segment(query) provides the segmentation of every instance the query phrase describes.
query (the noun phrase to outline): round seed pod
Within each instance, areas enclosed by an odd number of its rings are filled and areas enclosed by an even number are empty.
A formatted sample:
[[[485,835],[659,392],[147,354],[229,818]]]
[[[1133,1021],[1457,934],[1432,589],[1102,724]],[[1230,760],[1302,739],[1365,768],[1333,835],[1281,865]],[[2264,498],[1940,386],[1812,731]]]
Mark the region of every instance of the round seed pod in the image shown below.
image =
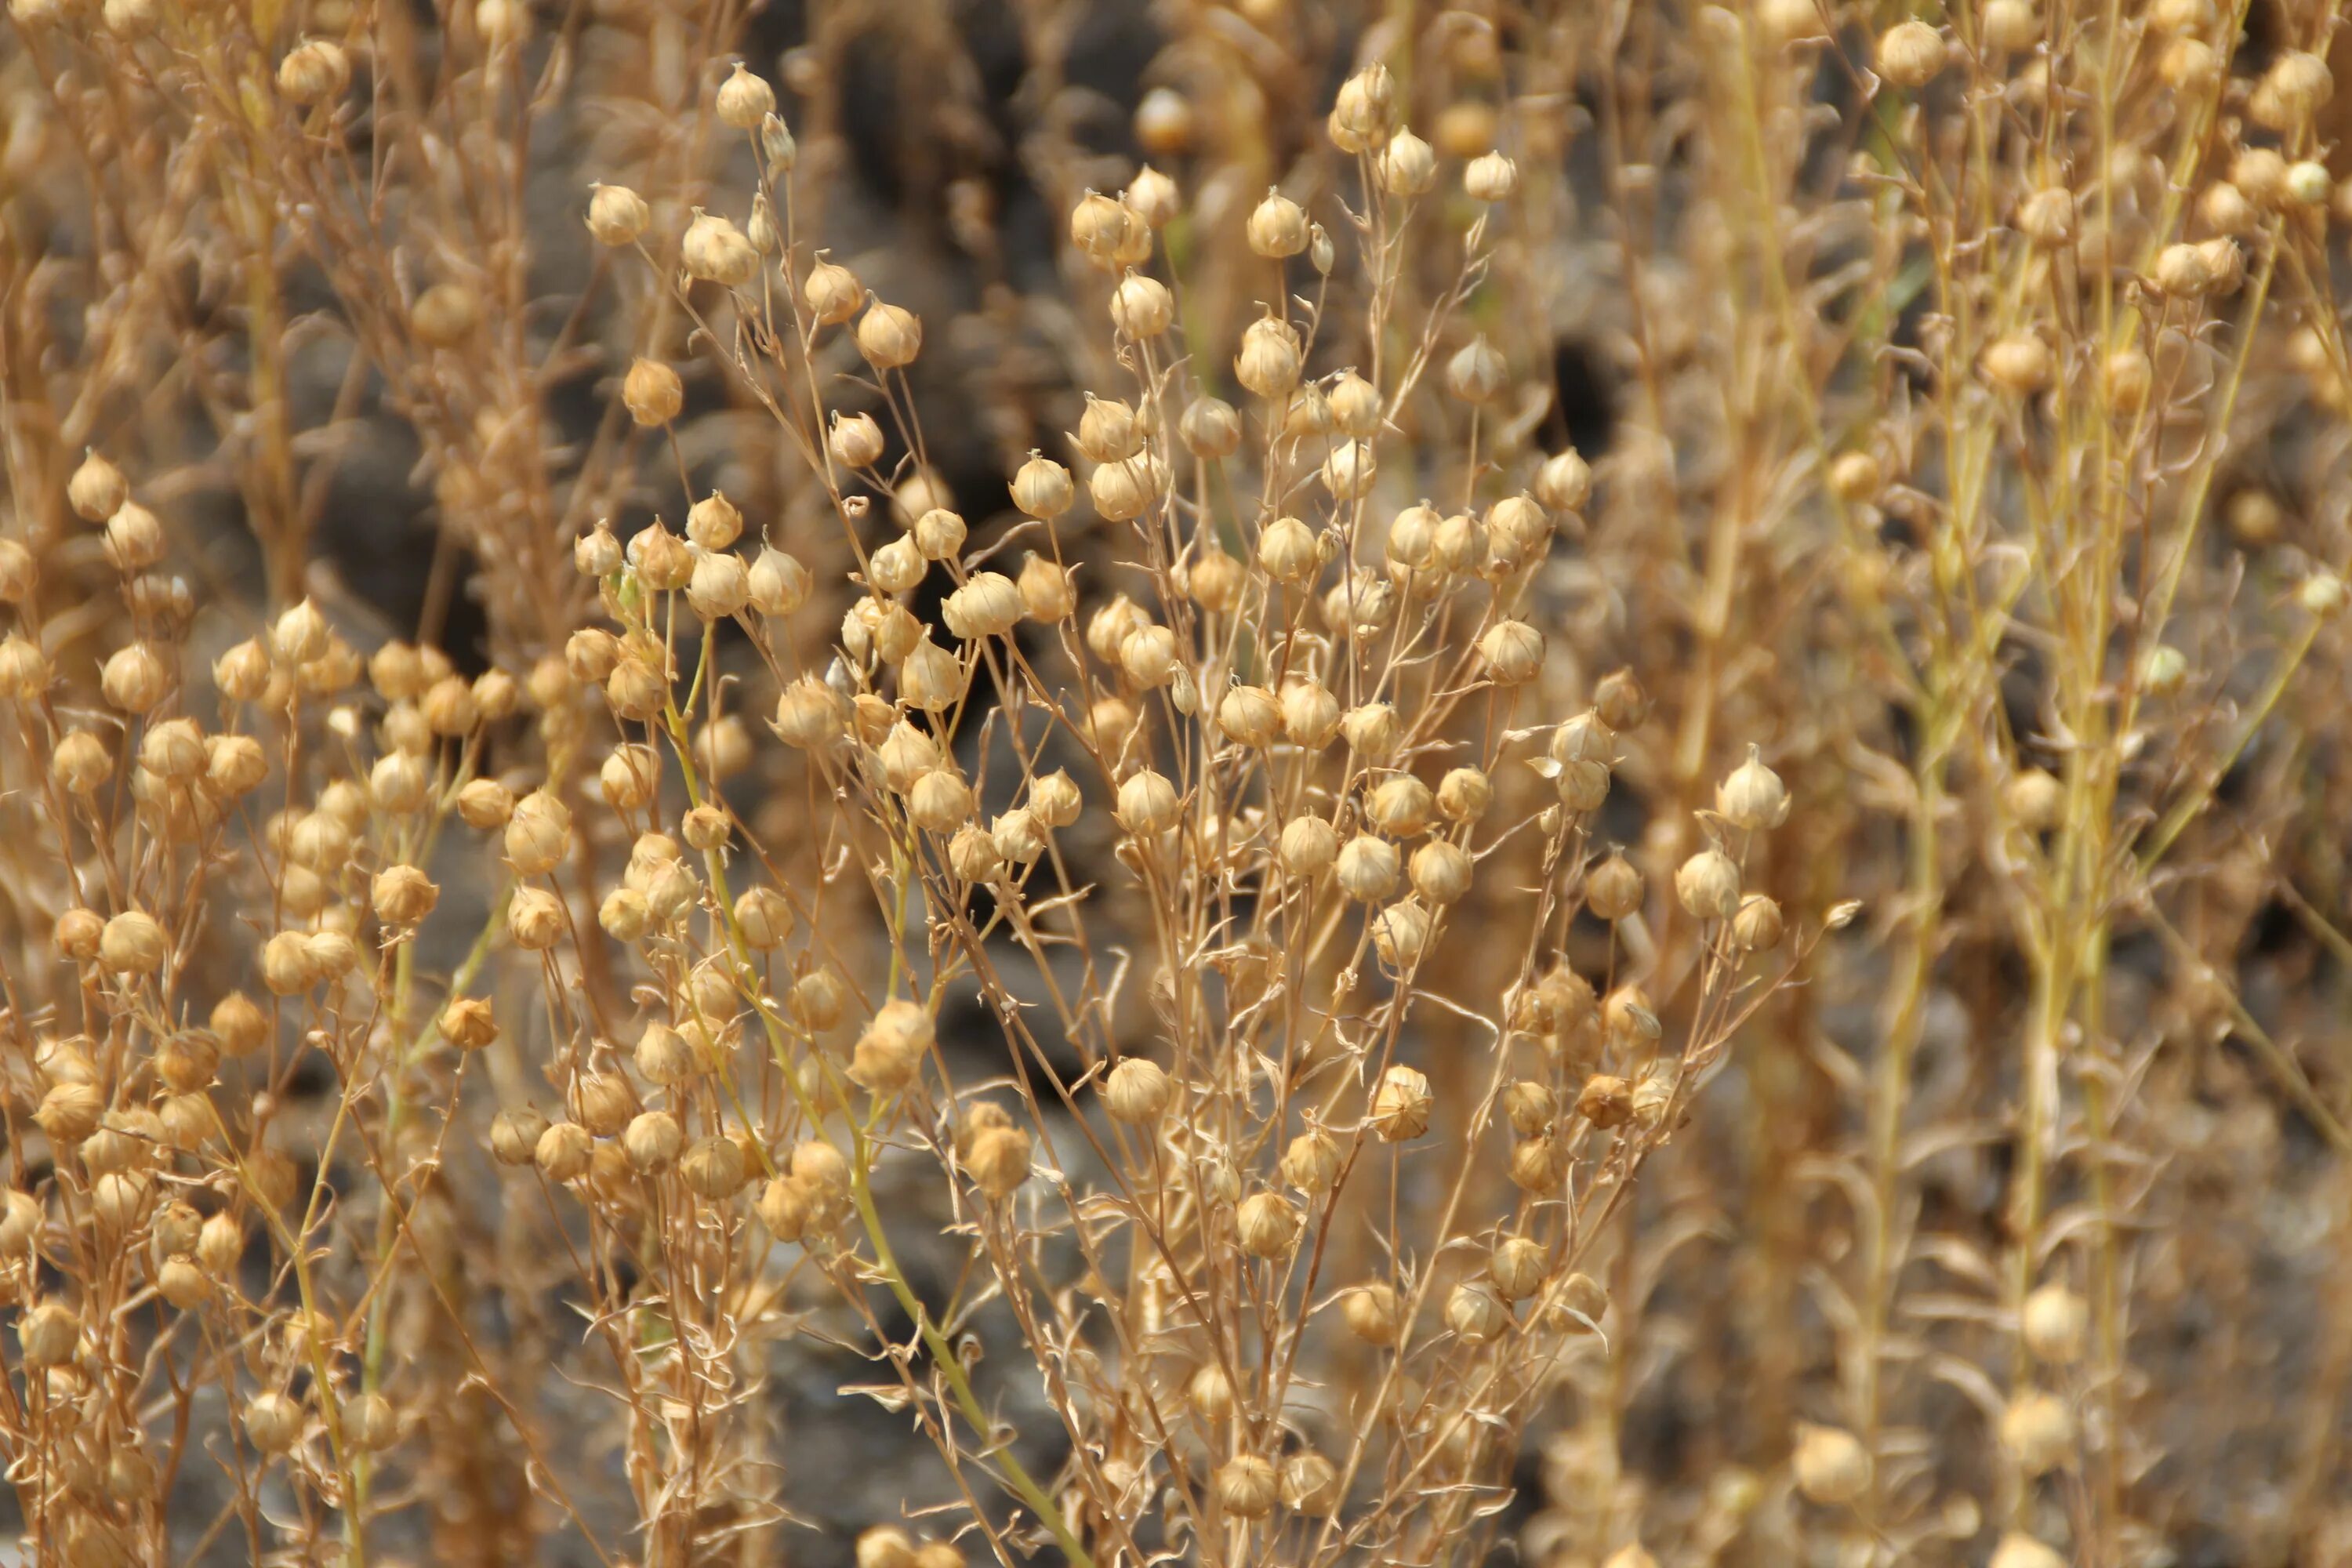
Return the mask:
[[[1517,165],[1511,159],[1498,153],[1488,153],[1471,160],[1465,168],[1464,179],[1465,193],[1473,200],[1490,204],[1507,200],[1516,194],[1519,178]]]
[[[1759,749],[1751,744],[1747,761],[1735,769],[1717,788],[1717,814],[1744,831],[1760,831],[1779,826],[1785,821],[1790,805],[1787,791],[1779,775],[1761,762]]]
[[[656,1110],[641,1112],[631,1120],[622,1136],[622,1145],[631,1165],[641,1173],[656,1174],[667,1171],[676,1163],[683,1146],[683,1133],[675,1117],[666,1110]]]
[[[1678,869],[1675,879],[1676,897],[1689,913],[1700,920],[1727,920],[1738,910],[1740,893],[1738,865],[1718,848],[1711,847],[1689,858]]]
[[[2026,1298],[2021,1319],[2021,1331],[2030,1351],[2040,1360],[2056,1364],[2068,1364],[2081,1358],[2087,1332],[2088,1312],[2084,1300],[2060,1282],[2040,1286]]]
[[[1131,1125],[1145,1125],[1158,1121],[1166,1111],[1173,1098],[1173,1084],[1164,1070],[1149,1059],[1130,1056],[1118,1062],[1106,1077],[1101,1092],[1107,1110],[1114,1121]]]
[[[1799,1488],[1810,1500],[1831,1507],[1855,1501],[1868,1488],[1872,1471],[1870,1456],[1853,1434],[1842,1428],[1800,1423],[1790,1465]]]
[[[1028,1132],[1019,1128],[1007,1126],[988,1128],[974,1142],[966,1164],[976,1184],[986,1196],[1000,1202],[1011,1197],[1027,1179],[1031,1170],[1031,1141]]]
[[[1492,1286],[1483,1281],[1466,1281],[1454,1288],[1447,1300],[1445,1315],[1448,1327],[1465,1342],[1479,1343],[1497,1338],[1512,1324],[1511,1312]]]
[[[1114,814],[1120,826],[1136,837],[1150,837],[1165,832],[1176,826],[1181,816],[1181,800],[1172,783],[1154,771],[1141,770],[1120,784]]]
[[[615,247],[635,243],[650,226],[650,210],[639,194],[625,186],[593,184],[585,223],[593,237],[602,245]]]
[[[1376,1135],[1384,1142],[1404,1142],[1420,1136],[1427,1131],[1433,1102],[1427,1079],[1415,1069],[1398,1064],[1387,1068],[1373,1093],[1367,1119]]]
[[[1011,496],[1016,507],[1028,516],[1047,521],[1067,510],[1075,499],[1075,489],[1068,468],[1034,451],[1011,481]]]
[[[1341,1298],[1342,1318],[1349,1331],[1364,1342],[1383,1348],[1396,1344],[1402,1328],[1402,1314],[1395,1290],[1384,1282],[1356,1287]]]
[[[1900,22],[1879,37],[1874,60],[1877,73],[1895,87],[1908,91],[1923,87],[1942,71],[1948,58],[1943,39],[1932,26],[1915,19]]]
[[[1588,872],[1585,879],[1585,899],[1587,907],[1600,919],[1614,922],[1636,914],[1643,902],[1644,891],[1642,875],[1619,851]]]
[[[1297,1208],[1286,1199],[1274,1192],[1260,1192],[1244,1200],[1236,1210],[1236,1234],[1243,1250],[1251,1256],[1269,1259],[1287,1255],[1297,1237],[1302,1221]]]
[[[1258,1520],[1271,1513],[1278,1494],[1277,1478],[1273,1466],[1262,1458],[1245,1454],[1228,1460],[1214,1471],[1213,1483],[1215,1499],[1221,1509],[1241,1520]]]
[[[683,384],[677,372],[666,364],[642,357],[634,361],[624,378],[623,400],[634,421],[642,427],[662,426],[676,418],[683,405]]]

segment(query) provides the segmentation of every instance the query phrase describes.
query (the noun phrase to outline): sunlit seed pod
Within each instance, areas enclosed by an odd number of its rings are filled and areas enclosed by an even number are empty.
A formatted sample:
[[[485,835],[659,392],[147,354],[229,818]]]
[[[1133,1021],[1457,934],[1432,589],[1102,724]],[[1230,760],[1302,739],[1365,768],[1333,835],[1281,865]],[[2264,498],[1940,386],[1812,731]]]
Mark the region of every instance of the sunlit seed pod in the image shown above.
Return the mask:
[[[910,310],[877,300],[868,305],[856,330],[856,341],[861,355],[877,370],[901,369],[919,356],[922,339],[921,321]]]
[[[541,876],[552,870],[568,857],[572,845],[571,814],[559,798],[542,789],[532,792],[516,804],[503,830],[503,843],[509,865],[520,876]]]
[[[1854,1501],[1869,1488],[1873,1468],[1869,1454],[1853,1434],[1842,1428],[1800,1423],[1790,1464],[1800,1489],[1812,1502],[1834,1507]]]
[[[52,924],[52,945],[60,956],[75,962],[86,963],[95,962],[99,954],[105,922],[104,919],[89,909],[77,908],[62,911]]]
[[[2039,833],[2053,830],[2062,819],[2064,808],[2064,788],[2058,779],[2042,769],[2029,768],[2013,774],[2002,789],[2003,804],[2019,826],[2029,832]]]
[[[803,283],[801,298],[819,325],[840,325],[856,315],[866,300],[864,287],[851,269],[819,256]]]
[[[1247,242],[1253,251],[1263,258],[1280,259],[1299,254],[1307,247],[1307,226],[1304,210],[1276,190],[1271,189],[1251,212],[1245,226]]]
[[[774,616],[792,614],[806,603],[813,586],[809,570],[790,553],[766,547],[751,565],[746,582],[751,604],[762,615]]]
[[[2297,585],[2295,593],[2296,602],[2305,612],[2321,619],[2330,619],[2342,611],[2347,600],[2347,590],[2344,579],[2332,571],[2322,568],[2315,570],[2304,577]]]
[[[2213,47],[2199,37],[2179,37],[2167,44],[2158,58],[2158,76],[2177,92],[2195,92],[2210,88],[2221,76],[2222,59]]]
[[[1542,668],[1545,641],[1541,634],[1525,622],[1507,620],[1494,624],[1479,640],[1478,649],[1491,677],[1500,685],[1519,685],[1534,678]]]
[[[1239,415],[1230,404],[1213,396],[1201,396],[1190,403],[1179,422],[1179,437],[1192,456],[1205,460],[1229,457],[1238,449],[1243,432]]]
[[[1244,1455],[1226,1460],[1213,1472],[1213,1493],[1219,1508],[1235,1518],[1246,1521],[1259,1520],[1271,1513],[1278,1496],[1277,1476],[1271,1463],[1255,1455]]]
[[[1633,1112],[1633,1088],[1624,1079],[1612,1075],[1595,1074],[1588,1079],[1580,1091],[1575,1107],[1577,1113],[1597,1128],[1606,1131],[1622,1125],[1631,1119]]]
[[[642,1111],[632,1119],[622,1135],[622,1144],[631,1165],[641,1173],[656,1174],[668,1171],[676,1163],[684,1145],[683,1132],[676,1118],[665,1110]]]
[[[1360,762],[1369,765],[1381,765],[1393,759],[1403,739],[1403,724],[1393,705],[1383,701],[1365,703],[1347,710],[1340,720],[1339,732]]]
[[[1764,894],[1750,894],[1742,900],[1733,918],[1732,934],[1737,946],[1747,952],[1769,952],[1779,946],[1784,936],[1783,918],[1779,903]]]
[[[1342,890],[1350,898],[1362,902],[1378,902],[1393,894],[1399,882],[1401,855],[1396,846],[1370,834],[1357,834],[1339,851],[1337,859],[1338,880]]]
[[[1181,195],[1174,179],[1148,164],[1139,171],[1120,197],[1126,206],[1139,216],[1153,229],[1163,227],[1182,211]],[[1147,95],[1145,104],[1149,107],[1153,95]],[[1154,95],[1168,91],[1164,89],[1155,89]],[[1144,110],[1139,108],[1139,125]]]
[[[2168,645],[2160,644],[2146,651],[2139,663],[2137,673],[2141,689],[2148,696],[2160,699],[2175,696],[2184,688],[2189,671],[2186,657],[2179,649]]]
[[[1074,500],[1075,490],[1070,473],[1065,467],[1034,451],[1011,480],[1010,492],[1014,504],[1026,515],[1047,521],[1067,510]]]
[[[1913,18],[1895,25],[1878,37],[1873,63],[1879,76],[1901,90],[1916,90],[1935,79],[1944,69],[1948,57],[1945,43],[1934,26]]]
[[[1110,313],[1115,328],[1130,338],[1139,340],[1158,337],[1169,331],[1174,321],[1173,297],[1164,284],[1150,277],[1131,273],[1114,289],[1110,302]]]
[[[1981,16],[1981,32],[1988,47],[2005,53],[2018,56],[2034,47],[2040,42],[2043,29],[2032,0],[1989,0]]]
[[[1433,1101],[1426,1077],[1415,1069],[1398,1063],[1386,1068],[1371,1097],[1367,1120],[1376,1136],[1384,1142],[1398,1142],[1419,1137],[1427,1131]]]
[[[760,262],[757,248],[730,219],[697,207],[686,231],[679,252],[686,274],[696,280],[715,282],[730,289],[744,287],[759,275]]]
[[[2157,257],[2152,276],[2157,288],[2163,293],[2178,298],[2193,298],[2205,292],[2211,287],[2212,278],[2203,252],[2197,245],[2182,243],[2166,247]]]
[[[819,750],[834,744],[846,734],[849,721],[847,704],[817,677],[803,676],[787,687],[779,700],[774,726],[783,742],[799,750]]]
[[[1445,377],[1448,389],[1457,397],[1475,405],[1493,400],[1504,388],[1507,380],[1507,364],[1501,353],[1481,333],[1454,353],[1447,363]]]
[[[1103,464],[1095,469],[1088,482],[1089,499],[1097,513],[1106,521],[1115,522],[1129,521],[1144,514],[1156,497],[1150,466],[1139,459]]]
[[[489,1002],[484,999],[460,996],[450,999],[445,1005],[436,1024],[442,1037],[461,1051],[472,1051],[485,1048],[498,1038],[499,1032]]]
[[[1523,1300],[1537,1293],[1549,1272],[1550,1258],[1543,1244],[1528,1237],[1509,1237],[1496,1244],[1489,1258],[1489,1275],[1496,1289],[1505,1300]]]
[[[1385,65],[1376,62],[1349,76],[1340,86],[1327,121],[1327,132],[1339,151],[1352,154],[1375,150],[1391,134],[1397,111],[1397,89],[1393,77]]]
[[[1137,772],[1120,784],[1113,813],[1120,826],[1138,838],[1151,838],[1174,827],[1181,818],[1181,799],[1174,784],[1163,775],[1149,769]]]
[[[2326,208],[2336,195],[2336,186],[2326,164],[2315,159],[2305,159],[2294,163],[2287,170],[2285,184],[2286,199],[2294,205],[2310,209]]]
[[[1338,1181],[1345,1159],[1338,1142],[1329,1133],[1312,1126],[1290,1140],[1278,1164],[1278,1174],[1285,1184],[1312,1196],[1329,1193]]]
[[[370,902],[379,919],[394,926],[412,926],[430,914],[437,902],[438,889],[422,870],[411,865],[396,864],[378,872],[373,879]]]
[[[886,447],[882,429],[871,416],[862,413],[845,414],[835,409],[828,434],[828,449],[835,462],[854,469],[872,468],[880,459]]]
[[[1073,206],[1068,233],[1072,245],[1099,268],[1108,272],[1119,268],[1121,256],[1132,250],[1137,230],[1141,230],[1148,242],[1149,230],[1139,215],[1117,199],[1090,190]]]
[[[1382,833],[1396,839],[1415,837],[1427,829],[1434,802],[1430,788],[1412,773],[1400,773],[1383,781],[1370,792],[1365,806],[1367,819]]]
[[[341,47],[327,39],[314,38],[300,42],[280,60],[277,75],[278,89],[289,101],[307,106],[340,98],[350,85],[351,65]]]
[[[0,604],[20,605],[32,595],[38,580],[38,567],[35,557],[24,544],[14,539],[0,540]]]
[[[593,184],[585,224],[597,243],[613,247],[629,245],[640,238],[650,225],[651,211],[639,195],[629,187]]]
[[[633,361],[623,381],[623,401],[635,424],[642,427],[660,426],[676,418],[683,405],[683,384],[677,372],[667,364],[642,357]]]
[[[1738,910],[1740,890],[1738,865],[1719,848],[1710,847],[1689,857],[1677,870],[1675,883],[1676,897],[1687,912],[1701,920],[1728,919]]]
[[[1370,493],[1377,478],[1378,465],[1374,449],[1369,442],[1347,439],[1333,446],[1318,472],[1326,489],[1338,500],[1355,500]]]
[[[1341,1298],[1342,1319],[1349,1331],[1366,1343],[1383,1348],[1396,1344],[1402,1327],[1402,1314],[1395,1290],[1384,1282],[1355,1287]]]
[[[104,526],[104,551],[110,565],[125,575],[149,569],[163,559],[167,542],[162,523],[155,514],[135,501],[125,500]]]
[[[2039,1477],[2061,1467],[2072,1458],[2079,1436],[2074,1414],[2064,1400],[2047,1391],[2032,1390],[2014,1397],[2001,1416],[2000,1430],[2003,1448],[2025,1477]]]
[[[1183,671],[1175,633],[1165,626],[1147,626],[1129,633],[1118,647],[1118,665],[1129,679],[1146,690],[1169,685]]]
[[[1375,950],[1381,960],[1391,968],[1401,972],[1413,969],[1423,960],[1435,932],[1435,924],[1428,910],[1416,899],[1408,898],[1383,908],[1370,924]]]
[[[1374,158],[1374,177],[1383,192],[1394,196],[1412,197],[1426,194],[1434,184],[1436,174],[1436,155],[1430,144],[1408,130],[1400,131]]]
[[[1297,1209],[1286,1199],[1275,1192],[1259,1192],[1244,1200],[1235,1212],[1235,1233],[1244,1252],[1253,1257],[1270,1259],[1286,1256],[1297,1239],[1302,1221]]]
[[[969,533],[961,515],[943,508],[931,508],[919,515],[908,536],[924,561],[936,562],[950,559],[960,552]],[[950,595],[949,624],[960,637],[976,635],[961,627],[970,618],[969,605],[972,603],[972,589],[983,581],[1002,586],[1017,617],[1018,601],[1010,580],[992,573],[983,573]]]
[[[1454,902],[1466,896],[1472,886],[1475,868],[1467,852],[1446,839],[1432,839],[1415,851],[1408,870],[1414,892],[1426,902],[1439,906]]]
[[[1069,826],[1076,821],[1082,807],[1082,794],[1065,770],[1056,771],[1033,780],[1029,789],[1028,804],[1039,821],[1049,828],[1058,829]]]
[[[2289,49],[2277,56],[2247,100],[2247,114],[2259,125],[2284,134],[2300,130],[2330,100],[2334,83],[2328,66],[2318,55]]]
[[[1258,563],[1275,581],[1297,587],[1311,580],[1320,570],[1321,559],[1314,531],[1299,519],[1285,516],[1271,521],[1261,531],[1256,552]]]
[[[1031,1139],[1027,1131],[1014,1126],[990,1128],[976,1139],[965,1164],[978,1188],[989,1198],[1001,1202],[1011,1197],[1028,1180],[1032,1166]]]
[[[537,1141],[532,1152],[533,1163],[549,1180],[560,1184],[577,1180],[587,1173],[594,1142],[589,1129],[576,1122],[560,1121],[548,1126]]]
[[[1285,871],[1294,878],[1313,879],[1331,868],[1339,855],[1339,842],[1332,825],[1321,817],[1309,815],[1297,817],[1285,826],[1277,843],[1276,857]]]
[[[2027,331],[2005,335],[1987,346],[1978,363],[1984,376],[1997,390],[2013,396],[2031,395],[2048,387],[2054,373],[2054,360],[2047,344],[2040,337]]]
[[[758,129],[775,108],[775,94],[767,82],[749,71],[740,60],[728,79],[718,89],[714,102],[720,121],[731,128],[747,132]]]
[[[1493,1287],[1483,1281],[1466,1281],[1454,1287],[1448,1298],[1445,1311],[1446,1324],[1460,1339],[1472,1343],[1485,1342],[1499,1336],[1511,1323],[1511,1313]]]
[[[1446,575],[1463,571],[1483,559],[1486,549],[1486,531],[1481,521],[1466,513],[1455,513],[1442,519],[1432,535],[1428,569]]]
[[[2235,239],[2224,235],[2205,241],[2198,248],[2205,262],[2210,280],[2208,291],[2218,296],[2226,296],[2235,293],[2243,284],[2245,278],[2245,252]]]
[[[492,1120],[489,1142],[494,1160],[504,1166],[518,1167],[533,1163],[537,1145],[550,1126],[547,1117],[533,1108],[526,1106],[501,1110]]]
[[[1988,1561],[1987,1568],[2067,1568],[2068,1559],[2063,1553],[2035,1538],[2020,1531],[2011,1531],[2002,1535]]]
[[[118,512],[129,499],[129,484],[119,468],[94,450],[88,453],[68,479],[67,495],[71,510],[84,521],[102,524]]]
[[[926,712],[938,713],[957,704],[965,691],[964,669],[956,657],[930,641],[927,634],[900,662],[898,688],[901,700]]]
[[[172,688],[170,667],[151,646],[137,640],[110,655],[101,668],[101,690],[110,705],[132,715],[148,712],[160,704]],[[4,684],[15,692],[26,693],[45,689],[48,679],[45,662],[36,653],[24,672],[11,672]],[[36,661],[40,667],[37,675],[29,668]]]
[[[1296,328],[1269,315],[1251,323],[1244,331],[1241,346],[1234,363],[1235,377],[1246,390],[1262,398],[1272,399],[1286,395],[1297,385],[1302,368],[1302,354]]]
[[[1331,1461],[1314,1452],[1298,1452],[1286,1458],[1280,1469],[1279,1493],[1283,1506],[1304,1516],[1321,1517],[1336,1512],[1340,1500],[1339,1472]]]
[[[518,946],[529,951],[541,952],[552,948],[562,936],[566,923],[562,902],[556,895],[541,888],[525,888],[516,891],[509,905],[507,921],[509,935]]]
[[[1471,160],[1465,170],[1464,191],[1473,200],[1489,204],[1509,200],[1516,193],[1518,182],[1518,168],[1511,159],[1498,153],[1488,153]]]
[[[1221,733],[1236,743],[1259,749],[1270,745],[1282,732],[1282,707],[1271,692],[1259,686],[1238,685],[1229,689],[1219,702],[1215,715]]]
[[[2086,1301],[2063,1283],[2053,1282],[2037,1288],[2025,1299],[2021,1316],[2021,1333],[2032,1355],[2053,1364],[2069,1364],[2081,1358],[2087,1334],[2089,1315]]]
[[[953,769],[943,766],[929,771],[917,781],[908,796],[908,816],[918,826],[937,834],[950,834],[971,819],[976,805],[970,785]]]

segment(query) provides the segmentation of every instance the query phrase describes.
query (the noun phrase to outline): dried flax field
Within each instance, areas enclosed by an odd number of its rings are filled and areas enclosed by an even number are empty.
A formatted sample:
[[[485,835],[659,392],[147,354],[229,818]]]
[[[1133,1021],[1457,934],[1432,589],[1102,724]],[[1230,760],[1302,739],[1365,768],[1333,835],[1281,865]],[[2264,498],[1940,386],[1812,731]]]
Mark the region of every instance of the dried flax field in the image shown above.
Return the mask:
[[[0,1539],[21,1563],[894,1568],[2345,1568],[2352,1563],[2352,43],[2325,0],[5,0],[0,70]]]

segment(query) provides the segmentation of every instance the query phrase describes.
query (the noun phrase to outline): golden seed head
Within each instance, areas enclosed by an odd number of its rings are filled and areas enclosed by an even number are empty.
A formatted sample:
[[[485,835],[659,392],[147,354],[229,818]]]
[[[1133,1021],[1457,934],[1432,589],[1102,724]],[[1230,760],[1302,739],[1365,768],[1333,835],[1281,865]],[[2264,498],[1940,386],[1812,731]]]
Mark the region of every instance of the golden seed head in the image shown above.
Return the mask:
[[[1800,1423],[1790,1463],[1799,1488],[1811,1501],[1829,1507],[1855,1501],[1868,1488],[1873,1468],[1869,1454],[1853,1434],[1842,1428]]]
[[[716,90],[715,104],[719,120],[730,128],[749,132],[758,130],[774,110],[776,101],[773,90],[765,80],[751,73],[739,60],[728,79]]]
[[[650,225],[651,216],[648,205],[636,192],[624,185],[592,184],[585,225],[598,244],[615,247],[634,243],[641,237]]]
[[[1893,26],[1878,38],[1874,62],[1878,74],[1895,88],[1908,91],[1923,87],[1943,70],[1948,58],[1944,40],[1932,25],[1913,18]]]
[[[1420,1136],[1428,1129],[1433,1102],[1427,1079],[1419,1071],[1398,1063],[1386,1068],[1372,1095],[1368,1120],[1375,1134],[1386,1142],[1406,1142]]]

